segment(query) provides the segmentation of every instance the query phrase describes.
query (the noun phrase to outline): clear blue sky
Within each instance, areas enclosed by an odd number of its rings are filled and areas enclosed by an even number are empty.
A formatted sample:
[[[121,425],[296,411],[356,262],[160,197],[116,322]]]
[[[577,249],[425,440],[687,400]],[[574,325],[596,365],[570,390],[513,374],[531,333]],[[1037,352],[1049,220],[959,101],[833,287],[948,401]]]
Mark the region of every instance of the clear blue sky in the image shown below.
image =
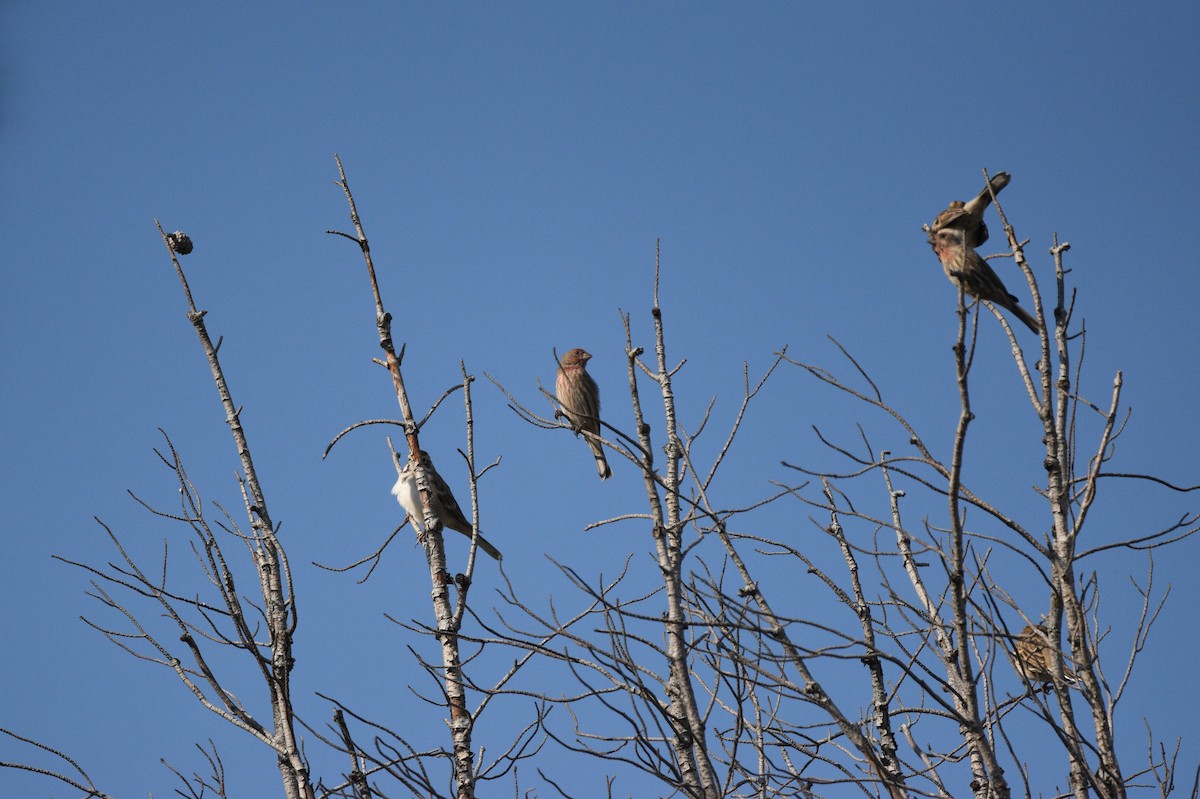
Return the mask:
[[[95,514],[150,558],[168,533],[129,499],[126,490],[169,505],[174,489],[152,451],[166,428],[208,497],[237,508],[234,448],[153,221],[190,232],[197,249],[184,263],[222,354],[276,520],[281,520],[301,593],[298,689],[311,724],[329,718],[313,690],[378,702],[382,713],[406,713],[409,638],[380,615],[429,617],[421,557],[405,540],[367,588],[312,568],[310,561],[346,562],[368,552],[401,518],[388,492],[393,476],[378,429],[355,434],[322,463],[324,445],[352,421],[398,415],[386,375],[378,366],[370,296],[358,252],[326,229],[350,229],[331,154],[343,156],[372,246],[416,407],[423,409],[458,377],[459,357],[476,376],[478,457],[505,463],[482,487],[484,530],[506,553],[506,571],[527,590],[570,597],[544,554],[599,575],[650,546],[644,529],[629,525],[584,534],[587,522],[641,509],[638,479],[625,463],[602,485],[582,444],[519,423],[483,371],[531,402],[553,378],[552,348],[587,347],[613,423],[628,425],[618,308],[631,311],[646,346],[655,238],[661,238],[669,347],[689,364],[679,379],[686,424],[694,428],[709,397],[717,396],[714,448],[738,405],[743,360],[760,372],[783,344],[795,358],[842,368],[826,335],[843,342],[944,453],[956,412],[951,355],[955,296],[919,230],[950,199],[977,191],[982,167],[1015,175],[1002,198],[1048,291],[1050,235],[1065,239],[1089,335],[1084,392],[1106,405],[1113,372],[1123,369],[1132,416],[1116,467],[1195,484],[1197,367],[1195,187],[1200,180],[1200,6],[1183,2],[1124,7],[783,4],[278,4],[72,3],[11,0],[0,5],[0,336],[4,422],[0,579],[0,724],[69,750],[113,794],[166,796],[175,787],[159,756],[190,772],[201,764],[190,743],[220,736],[236,795],[273,795],[279,780],[268,755],[199,707],[167,671],[131,660],[77,620],[97,611],[82,573],[51,560],[52,553],[99,563],[113,557]],[[1159,560],[1156,581],[1175,587],[1121,720],[1130,770],[1143,750],[1142,713],[1165,738],[1191,735],[1184,756],[1195,763],[1200,700],[1178,664],[1193,660],[1196,542]],[[809,431],[818,422],[848,441],[856,434],[832,396],[794,369],[784,371],[755,408],[724,484],[724,505],[747,503],[791,476],[778,461],[833,466]],[[983,320],[976,458],[1010,464],[1011,493],[1026,502],[1040,474],[1036,430],[994,320]],[[1102,505],[1093,523],[1098,541],[1157,528],[1200,502],[1156,493],[1154,505],[1123,498]],[[422,438],[463,496],[461,404],[452,401]],[[1108,618],[1124,633],[1139,557],[1098,559]],[[4,795],[45,795],[45,785],[0,771]],[[807,533],[807,510],[792,504],[770,519]],[[903,444],[891,427],[869,419],[876,446]],[[493,572],[480,563],[475,600],[483,607]],[[818,586],[797,580],[795,590],[828,602]]]

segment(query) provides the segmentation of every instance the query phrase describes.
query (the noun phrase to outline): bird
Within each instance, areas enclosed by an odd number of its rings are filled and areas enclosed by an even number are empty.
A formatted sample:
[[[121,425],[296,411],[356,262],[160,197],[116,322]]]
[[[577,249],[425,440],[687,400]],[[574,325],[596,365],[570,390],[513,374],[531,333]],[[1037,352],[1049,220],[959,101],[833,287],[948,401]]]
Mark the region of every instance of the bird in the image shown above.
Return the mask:
[[[586,370],[587,361],[593,356],[581,348],[574,348],[567,352],[560,361],[556,377],[556,396],[562,407],[562,412],[576,432],[583,431],[598,437],[600,433],[600,398],[598,386]],[[600,443],[597,439],[585,435],[586,442],[593,453],[600,479],[608,479],[612,474]]]
[[[993,194],[997,194],[1011,182],[1010,173],[1000,172],[989,179],[990,192],[988,185],[974,198],[966,203],[959,200],[952,201],[946,210],[940,213],[931,227],[935,233],[945,227],[952,225],[964,231],[965,238],[971,247],[977,248],[987,241],[989,237],[988,229],[983,220],[983,212],[991,202]]]
[[[966,232],[956,227],[946,227],[930,234],[930,242],[947,276],[953,284],[972,297],[993,303],[1011,312],[1033,332],[1038,333],[1042,328],[1041,324],[1024,309],[1019,306],[1017,297],[1009,293],[998,276],[976,251],[965,243]]]
[[[954,227],[947,227],[930,234],[929,240],[947,276],[953,284],[975,298],[993,303],[1011,312],[1033,332],[1038,333],[1042,328],[1040,322],[1019,306],[1017,297],[1009,293],[1000,279],[992,269],[974,249],[966,245],[964,230]]]
[[[1029,682],[1054,683],[1053,669],[1056,656],[1056,648],[1051,645],[1047,631],[1043,624],[1035,625],[1027,625],[1013,641],[1013,651],[1010,657],[1015,670]],[[1078,676],[1064,665],[1062,671],[1063,679],[1066,684],[1071,685],[1078,683]]]
[[[928,240],[943,267],[945,273],[952,283],[974,298],[990,302],[1008,310],[1036,334],[1042,329],[1042,324],[1018,304],[1018,298],[1008,292],[1001,280],[987,263],[974,249],[987,240],[988,232],[982,214],[991,200],[991,193],[987,187],[969,202],[954,201],[940,214],[929,228]],[[999,192],[1012,180],[1008,173],[1000,172],[988,181],[992,192]]]
[[[444,527],[457,531],[478,542],[478,547],[499,562],[502,558],[501,552],[481,535],[475,537],[471,522],[467,520],[449,487],[437,471],[428,453],[422,449],[419,453],[420,464],[425,470],[430,492],[431,510]],[[418,532],[424,534],[424,513],[416,478],[416,463],[410,460],[403,468],[391,492],[408,515]]]

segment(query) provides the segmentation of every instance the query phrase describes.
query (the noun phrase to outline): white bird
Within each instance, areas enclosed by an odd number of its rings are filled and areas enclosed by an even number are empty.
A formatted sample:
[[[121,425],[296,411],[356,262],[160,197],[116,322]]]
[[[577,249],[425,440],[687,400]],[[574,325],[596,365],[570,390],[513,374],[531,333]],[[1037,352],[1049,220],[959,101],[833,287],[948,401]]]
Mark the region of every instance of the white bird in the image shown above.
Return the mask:
[[[472,524],[466,518],[448,486],[436,470],[428,453],[422,450],[420,454],[421,464],[425,469],[430,489],[431,510],[444,527],[457,531],[477,541],[480,548],[497,561],[502,559],[501,552],[482,536],[474,537]],[[424,513],[415,473],[416,465],[411,459],[403,468],[391,492],[407,513],[419,533],[424,534]]]

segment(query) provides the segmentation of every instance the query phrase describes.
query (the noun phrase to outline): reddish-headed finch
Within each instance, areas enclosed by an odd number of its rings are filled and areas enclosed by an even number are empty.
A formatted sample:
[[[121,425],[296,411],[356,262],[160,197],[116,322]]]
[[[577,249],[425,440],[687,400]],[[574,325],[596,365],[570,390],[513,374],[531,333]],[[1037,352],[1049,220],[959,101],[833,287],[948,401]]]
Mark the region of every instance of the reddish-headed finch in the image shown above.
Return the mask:
[[[561,358],[556,378],[556,396],[569,423],[578,431],[600,436],[600,399],[598,386],[586,370],[586,363],[592,356],[582,348],[573,348]],[[593,453],[600,479],[606,479],[612,476],[601,445],[597,440],[585,435],[585,440]]]
[[[1009,293],[998,276],[974,249],[988,239],[988,233],[982,214],[992,199],[987,187],[969,202],[953,201],[937,218],[931,227],[928,239],[948,278],[972,297],[993,303],[1008,310],[1035,333],[1041,331],[1041,324],[1024,309],[1019,306],[1017,297]],[[1009,174],[1001,172],[991,179],[991,188],[998,193],[1010,180]]]
[[[1011,312],[1036,334],[1042,329],[1040,323],[1024,309],[1019,306],[1017,297],[1009,293],[998,276],[976,251],[965,244],[963,231],[952,226],[930,234],[930,242],[948,278],[972,297],[993,303]]]
[[[472,524],[466,518],[448,486],[436,470],[428,453],[422,450],[420,454],[421,464],[425,470],[430,489],[431,510],[444,527],[460,532],[470,538],[474,538]],[[414,462],[410,460],[403,468],[391,492],[406,512],[419,532],[424,533],[424,513],[416,478]],[[498,561],[502,559],[502,554],[480,534],[477,539],[479,548]]]

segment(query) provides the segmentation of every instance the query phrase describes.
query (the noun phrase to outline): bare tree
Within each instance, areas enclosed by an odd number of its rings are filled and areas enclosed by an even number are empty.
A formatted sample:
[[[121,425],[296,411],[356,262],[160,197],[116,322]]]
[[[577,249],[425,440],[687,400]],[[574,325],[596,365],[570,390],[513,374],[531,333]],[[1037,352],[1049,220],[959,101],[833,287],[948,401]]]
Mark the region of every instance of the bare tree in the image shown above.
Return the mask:
[[[439,644],[440,665],[418,658],[422,671],[441,680],[441,695],[429,700],[448,709],[451,749],[419,752],[412,742],[412,734],[356,714],[353,718],[376,731],[372,753],[354,745],[342,711],[347,709],[336,701],[343,750],[356,762],[370,763],[369,773],[391,776],[406,790],[429,796],[441,795],[428,763],[447,758],[453,763],[453,795],[459,799],[474,797],[477,780],[502,778],[518,761],[529,757],[537,726],[535,720],[502,750],[502,754],[485,768],[475,765],[472,744],[474,725],[498,689],[476,686],[464,673],[461,632],[466,614],[479,543],[477,482],[492,466],[477,471],[474,447],[474,423],[471,387],[473,380],[460,360],[463,381],[442,394],[419,423],[414,417],[402,370],[403,349],[397,354],[392,337],[392,316],[384,307],[366,235],[340,159],[336,157],[340,183],[347,200],[356,235],[328,231],[356,241],[364,256],[375,304],[377,330],[403,419],[359,422],[337,435],[325,454],[348,432],[375,423],[396,424],[403,428],[408,447],[408,457],[421,497],[423,524],[414,525],[429,563],[434,619],[433,626],[416,622],[398,622],[411,631],[426,635]],[[443,520],[437,511],[446,498],[435,499],[433,484],[442,479],[431,473],[428,458],[423,458],[419,438],[420,429],[445,399],[460,388],[463,392],[465,411],[466,451],[462,453],[468,469],[472,514],[472,544],[465,573],[452,576],[448,569],[442,538]],[[477,689],[483,698],[475,710],[468,706],[468,689]],[[498,679],[500,686],[511,679],[524,663],[519,662]],[[391,452],[399,475],[401,471],[399,456]],[[364,774],[364,769],[356,764],[351,774]],[[453,601],[450,595],[450,586],[456,590]],[[358,789],[357,796],[365,797],[364,789]]]
[[[693,460],[693,444],[710,417],[690,436],[679,425],[672,379],[683,363],[670,367],[655,279],[653,365],[642,363],[625,316],[633,436],[604,423],[615,434],[603,444],[642,470],[649,510],[596,523],[642,522],[653,540],[658,587],[631,577],[630,563],[612,580],[600,584],[563,567],[588,604],[575,616],[560,620],[513,593],[508,598],[518,617],[501,617],[492,639],[530,650],[548,633],[564,642],[555,654],[577,682],[577,690],[542,698],[571,708],[572,730],[546,729],[562,747],[649,774],[686,797],[840,795],[848,783],[864,794],[958,796],[964,784],[976,797],[1009,797],[1015,768],[1025,794],[1060,792],[1075,796],[1121,797],[1141,774],[1174,772],[1174,761],[1160,745],[1145,769],[1121,768],[1113,727],[1115,708],[1166,594],[1154,590],[1149,559],[1141,617],[1129,643],[1106,658],[1124,665],[1120,684],[1111,684],[1101,666],[1100,575],[1080,569],[1082,561],[1108,549],[1151,552],[1196,532],[1194,514],[1118,542],[1086,546],[1085,524],[1103,479],[1154,480],[1107,469],[1123,425],[1120,372],[1105,405],[1091,403],[1079,387],[1085,331],[1077,329],[1062,256],[1069,246],[1054,241],[1054,325],[1042,325],[1033,368],[1004,316],[992,309],[1010,343],[1016,372],[1039,424],[1044,453],[1042,539],[1024,510],[1007,512],[964,477],[972,421],[971,376],[981,324],[960,287],[958,337],[953,350],[960,407],[958,425],[943,451],[893,407],[856,358],[842,350],[857,377],[851,381],[781,353],[756,386],[747,377],[743,402],[717,455],[702,471]],[[852,402],[891,419],[898,444],[877,448],[863,430],[860,447],[841,446],[818,432],[819,438],[844,467],[792,467],[809,479],[747,508],[726,508],[712,494],[712,485],[751,402],[781,361],[796,365]],[[1051,730],[1064,765],[1061,774],[1030,774],[1019,739],[1008,733],[1014,711],[1029,711]],[[811,520],[833,551],[792,527],[786,535],[756,529],[754,513],[783,496],[795,497],[818,514]],[[792,559],[801,573],[815,576],[851,615],[819,614],[795,601],[777,559]],[[1032,634],[1044,666],[1035,680],[1018,667],[1025,694],[1000,695],[993,667],[1016,656]],[[1037,319],[1043,316],[1042,297],[1021,243],[996,202],[1015,263],[1026,277]],[[660,389],[666,441],[652,443],[638,374]],[[1045,586],[1046,608],[1020,607],[1029,569]],[[511,404],[535,426],[555,427],[508,393]],[[920,495],[920,523],[908,522],[910,495]],[[874,491],[886,500],[883,514],[870,510]],[[944,521],[927,501],[945,501]],[[1003,570],[992,567],[997,549],[1006,556]],[[653,459],[658,447],[667,455],[661,469]],[[574,631],[598,626],[598,637]]]
[[[448,713],[448,734],[379,718],[326,690],[332,722],[318,730],[297,718],[293,680],[297,610],[289,562],[267,507],[229,386],[179,263],[184,240],[161,230],[235,440],[245,523],[202,497],[169,437],[161,457],[179,484],[180,508],[168,511],[137,501],[184,531],[205,589],[199,592],[167,568],[169,546],[154,572],[138,564],[106,525],[119,559],[103,568],[67,560],[93,575],[91,594],[120,621],[88,622],[125,651],[169,668],[209,711],[259,740],[274,757],[287,797],[475,796],[482,783],[511,779],[514,795],[533,788],[525,763],[559,796],[596,796],[563,762],[578,757],[599,762],[608,796],[623,790],[622,779],[655,785],[663,797],[1008,797],[1014,794],[1115,798],[1145,784],[1164,797],[1176,790],[1178,752],[1148,731],[1147,764],[1133,768],[1119,756],[1117,711],[1168,590],[1154,585],[1154,552],[1195,533],[1199,519],[1191,514],[1115,541],[1097,539],[1090,524],[1098,496],[1138,483],[1161,491],[1191,491],[1159,478],[1113,470],[1114,444],[1126,429],[1119,371],[1104,402],[1091,402],[1082,366],[1085,337],[1063,259],[1070,245],[1053,241],[1054,297],[1048,309],[1021,242],[995,196],[1009,179],[991,179],[977,199],[947,209],[983,228],[983,209],[993,204],[1003,224],[1012,261],[1026,279],[1033,314],[1023,321],[1038,338],[1032,359],[1004,315],[959,279],[957,330],[952,356],[959,410],[951,436],[938,443],[892,403],[858,358],[838,344],[850,376],[799,360],[782,347],[756,379],[744,365],[742,396],[721,440],[710,446],[704,436],[717,418],[711,401],[693,431],[681,421],[678,377],[687,360],[669,354],[660,257],[656,251],[649,342],[639,343],[634,315],[623,313],[630,422],[617,424],[610,395],[599,432],[582,431],[590,443],[606,448],[614,467],[637,471],[645,494],[623,513],[590,526],[638,526],[646,551],[615,559],[616,575],[554,561],[568,597],[528,595],[507,581],[498,608],[482,613],[469,602],[480,538],[478,484],[500,459],[480,468],[476,460],[474,378],[460,360],[461,378],[416,419],[367,238],[340,159],[338,184],[349,205],[354,241],[364,258],[374,303],[376,332],[401,418],[359,421],[336,435],[326,454],[348,433],[387,423],[403,429],[409,465],[387,443],[397,471],[416,480],[422,519],[413,521],[430,569],[432,621],[392,619],[429,648],[410,647],[418,672],[437,686],[426,699]],[[783,465],[795,479],[764,489],[759,499],[730,506],[718,483],[756,399],[785,373],[803,377],[860,417],[854,444],[816,429],[820,450]],[[974,465],[988,457],[975,445],[976,413],[977,345],[998,332],[981,309],[990,308],[1010,346],[1017,384],[1030,402],[1041,472],[1019,478],[1034,485],[1030,502],[1012,502]],[[422,425],[461,389],[471,513],[451,520],[473,539],[465,573],[450,575],[441,536],[449,499],[419,444]],[[1103,554],[1146,552],[1139,618],[1131,634],[1119,641],[1101,609]],[[1,732],[50,756],[52,767],[0,763],[41,773],[94,797],[107,797],[67,754],[9,731]],[[224,762],[209,740],[202,775],[167,765],[191,797],[228,795]],[[542,388],[546,414],[494,379],[519,417],[540,429],[578,433],[553,394]],[[476,727],[487,709],[533,699],[535,710],[506,740],[481,742]],[[259,680],[265,700],[231,693],[228,650]],[[313,779],[298,728],[342,764]],[[1048,746],[1061,757],[1061,769],[1048,774],[1028,767],[1034,749]],[[396,530],[375,553],[337,570],[367,566],[369,578]],[[260,586],[261,605],[241,592],[252,573]],[[973,227],[960,246],[981,245],[987,234]],[[821,595],[794,590],[802,578]]]
[[[179,484],[179,509],[164,510],[133,497],[155,516],[181,526],[204,585],[204,593],[178,578],[169,567],[170,544],[164,543],[157,571],[146,569],[131,556],[116,532],[97,518],[119,557],[101,568],[63,558],[59,558],[92,574],[90,593],[118,622],[84,620],[128,654],[169,668],[205,708],[264,744],[273,754],[288,799],[315,799],[297,732],[292,686],[293,642],[298,617],[290,564],[269,511],[237,405],[205,322],[206,311],[198,310],[177,255],[191,252],[191,241],[179,232],[168,234],[157,226],[186,298],[187,316],[199,338],[235,444],[241,470],[237,477],[246,519],[242,524],[217,503],[213,515],[186,470],[182,458],[164,432],[165,453],[157,453]],[[266,699],[266,712],[253,710],[260,702],[235,695],[228,686],[234,681],[218,665],[226,651],[238,654],[249,672],[259,675]],[[212,768],[212,777],[187,776],[167,765],[182,780],[189,795],[225,795],[221,760],[214,745],[211,754],[201,749]],[[78,767],[68,760],[85,779],[86,785],[57,771],[48,775],[102,797]],[[250,580],[256,580],[262,603],[253,603],[240,587]],[[246,557],[234,557],[239,549]]]

